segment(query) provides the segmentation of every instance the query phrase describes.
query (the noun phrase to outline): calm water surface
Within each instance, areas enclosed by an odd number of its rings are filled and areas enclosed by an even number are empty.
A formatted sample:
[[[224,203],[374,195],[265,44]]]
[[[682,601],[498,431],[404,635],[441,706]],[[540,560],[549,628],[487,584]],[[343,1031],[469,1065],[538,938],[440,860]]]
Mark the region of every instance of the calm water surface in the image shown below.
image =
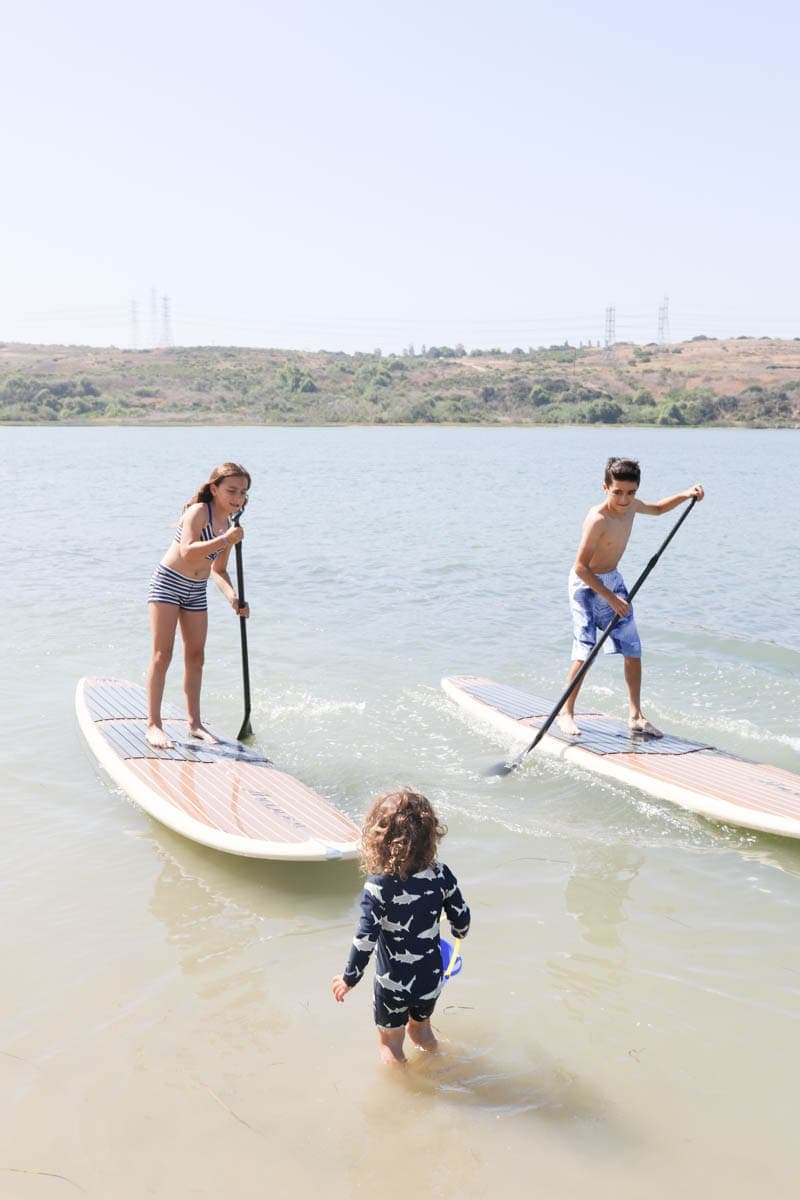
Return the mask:
[[[100,1200],[281,1195],[407,1197],[409,1162],[420,1194],[438,1197],[552,1196],[794,1198],[800,1180],[794,1151],[800,1057],[800,844],[721,826],[544,758],[503,780],[483,777],[507,747],[462,717],[438,688],[441,674],[476,671],[552,696],[561,690],[570,644],[565,585],[585,510],[601,498],[602,464],[611,452],[641,457],[644,499],[659,499],[700,480],[708,489],[642,591],[636,608],[645,646],[645,710],[658,725],[800,773],[798,646],[800,436],[797,432],[417,429],[3,429],[0,462],[14,505],[4,594],[1,888],[4,901],[0,1197],[88,1195]],[[374,793],[407,781],[430,794],[450,828],[442,853],[458,875],[475,917],[463,968],[436,1010],[444,1052],[392,1075],[378,1068],[367,983],[337,1007],[328,980],[344,965],[360,882],[355,864],[285,866],[236,860],[199,848],[154,824],[97,772],[74,726],[73,691],[80,674],[105,673],[142,681],[149,653],[145,587],[185,501],[218,460],[242,459],[255,475],[245,545],[257,745],[358,820]],[[214,591],[205,692],[205,718],[233,733],[242,715],[238,623]],[[620,663],[604,659],[591,671],[583,699],[620,716],[625,710]],[[675,517],[639,519],[624,563],[631,582],[663,539]],[[180,701],[179,670],[172,670],[167,693]]]

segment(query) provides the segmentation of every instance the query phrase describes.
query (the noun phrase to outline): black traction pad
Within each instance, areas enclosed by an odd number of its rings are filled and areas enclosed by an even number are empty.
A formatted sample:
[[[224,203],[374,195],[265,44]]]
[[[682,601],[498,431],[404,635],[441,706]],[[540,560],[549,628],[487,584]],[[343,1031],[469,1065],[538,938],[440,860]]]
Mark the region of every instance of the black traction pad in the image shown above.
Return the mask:
[[[708,743],[697,743],[667,734],[660,739],[631,733],[625,722],[596,712],[576,713],[576,722],[581,730],[580,737],[572,737],[561,732],[554,722],[547,734],[560,741],[600,755],[619,753],[632,754],[668,755],[685,754],[712,748]],[[471,684],[460,680],[457,686],[497,711],[517,720],[540,718],[540,725],[551,712],[554,702],[525,692],[512,686],[488,682]],[[535,736],[536,724],[530,724],[531,736]]]

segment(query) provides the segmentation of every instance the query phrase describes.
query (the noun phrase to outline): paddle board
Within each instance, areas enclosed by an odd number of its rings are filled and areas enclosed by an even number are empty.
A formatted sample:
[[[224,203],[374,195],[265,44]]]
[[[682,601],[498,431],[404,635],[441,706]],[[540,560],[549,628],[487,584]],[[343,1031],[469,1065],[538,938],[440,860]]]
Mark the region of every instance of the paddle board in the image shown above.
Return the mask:
[[[171,750],[155,750],[146,741],[146,692],[135,684],[112,678],[81,678],[76,689],[76,709],[79,725],[92,752],[114,781],[150,816],[193,841],[233,854],[262,859],[309,861],[357,858],[360,829],[328,801],[296,779],[274,767],[263,755],[211,732],[219,739],[216,745],[188,740],[187,721],[178,709],[170,705],[163,707],[164,729],[174,744]]]
[[[659,739],[632,735],[624,722],[595,711],[584,711],[575,715],[582,736],[570,738],[553,725],[532,753],[541,752],[614,779],[718,822],[800,839],[800,777],[780,768],[747,760],[705,744],[667,735]],[[518,749],[531,742],[555,703],[513,687],[478,676],[444,677],[442,687],[464,710],[484,720],[513,739]]]

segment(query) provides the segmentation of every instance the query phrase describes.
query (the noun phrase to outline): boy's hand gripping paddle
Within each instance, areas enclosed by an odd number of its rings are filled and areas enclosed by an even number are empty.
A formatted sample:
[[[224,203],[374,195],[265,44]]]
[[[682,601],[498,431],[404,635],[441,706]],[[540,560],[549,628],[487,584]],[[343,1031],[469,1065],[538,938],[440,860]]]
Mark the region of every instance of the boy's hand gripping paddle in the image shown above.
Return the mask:
[[[511,761],[502,763],[489,769],[485,774],[504,776],[514,770],[538,744],[554,722],[565,702],[582,681],[603,645],[619,621],[621,616],[615,615],[612,620],[602,632],[593,649],[572,681],[564,692],[530,744]],[[697,502],[695,495],[659,549],[649,562],[629,592],[629,600],[632,600],[656,564],[661,555]]]

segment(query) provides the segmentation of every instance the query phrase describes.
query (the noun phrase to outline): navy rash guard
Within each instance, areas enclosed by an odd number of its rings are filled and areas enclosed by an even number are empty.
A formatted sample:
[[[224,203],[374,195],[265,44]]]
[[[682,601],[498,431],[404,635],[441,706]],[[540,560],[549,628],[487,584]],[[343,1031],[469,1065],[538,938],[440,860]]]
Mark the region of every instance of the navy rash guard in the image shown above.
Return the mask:
[[[391,1011],[391,992],[405,1008],[410,1000],[430,1000],[438,996],[442,986],[442,965],[439,934],[439,920],[444,909],[454,937],[464,939],[470,928],[470,912],[460,892],[456,878],[447,866],[438,862],[404,879],[389,875],[370,875],[365,882],[361,898],[361,915],[343,977],[349,987],[355,986],[362,977],[373,951],[377,948],[375,987],[381,991],[383,1004]]]

